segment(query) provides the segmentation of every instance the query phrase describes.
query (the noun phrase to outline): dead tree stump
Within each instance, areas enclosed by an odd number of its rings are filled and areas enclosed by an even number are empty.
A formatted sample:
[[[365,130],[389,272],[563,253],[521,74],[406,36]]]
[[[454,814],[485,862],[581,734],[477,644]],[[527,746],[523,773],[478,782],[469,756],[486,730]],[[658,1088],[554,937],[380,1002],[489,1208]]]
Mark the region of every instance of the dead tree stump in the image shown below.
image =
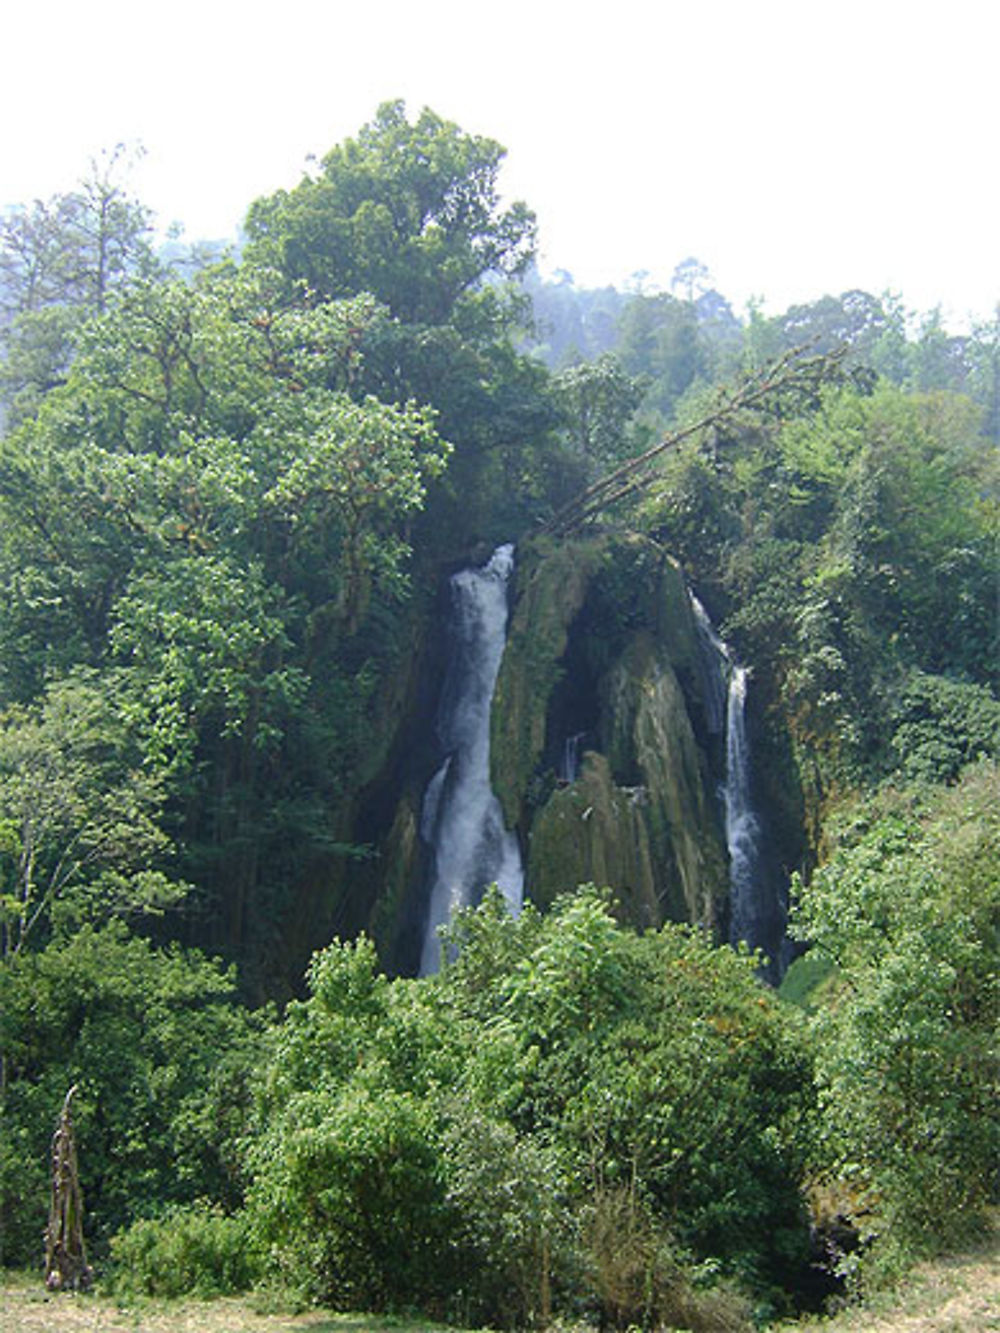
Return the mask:
[[[91,1283],[92,1271],[87,1263],[83,1235],[83,1208],[71,1112],[71,1101],[77,1089],[75,1084],[67,1093],[52,1144],[51,1204],[46,1236],[45,1283],[48,1290],[84,1291]]]

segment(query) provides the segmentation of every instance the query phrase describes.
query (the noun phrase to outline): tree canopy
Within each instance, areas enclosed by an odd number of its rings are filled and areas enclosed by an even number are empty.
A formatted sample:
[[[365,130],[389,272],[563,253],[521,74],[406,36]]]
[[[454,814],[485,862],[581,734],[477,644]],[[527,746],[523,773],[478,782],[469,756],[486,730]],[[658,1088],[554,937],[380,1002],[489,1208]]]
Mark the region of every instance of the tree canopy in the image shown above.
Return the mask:
[[[357,136],[333,148],[323,159],[320,172],[294,188],[254,202],[246,218],[251,255],[265,260],[324,296],[340,297],[368,290],[405,323],[440,325],[451,317],[460,298],[489,278],[520,274],[533,256],[535,217],[522,202],[501,209],[497,177],[505,151],[493,140],[468,134],[425,108],[411,124],[401,101],[384,103]]]

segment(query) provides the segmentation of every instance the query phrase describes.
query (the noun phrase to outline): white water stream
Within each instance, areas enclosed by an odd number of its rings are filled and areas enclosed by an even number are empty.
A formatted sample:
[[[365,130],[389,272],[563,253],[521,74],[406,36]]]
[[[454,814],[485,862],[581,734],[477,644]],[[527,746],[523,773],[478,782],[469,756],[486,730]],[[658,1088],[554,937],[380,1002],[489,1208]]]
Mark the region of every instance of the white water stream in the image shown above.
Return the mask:
[[[441,959],[437,928],[448,921],[456,909],[476,903],[486,887],[496,881],[513,913],[520,910],[523,888],[523,869],[516,835],[505,826],[500,805],[489,784],[490,708],[506,637],[508,610],[508,581],[514,565],[513,545],[501,545],[484,566],[463,570],[452,577],[449,634],[452,646],[439,709],[438,734],[445,758],[426,788],[421,815],[421,836],[432,852],[431,879],[420,966],[422,976],[437,971]]]
[[[726,733],[726,764],[723,797],[726,838],[730,869],[730,943],[745,940],[752,945],[757,945],[762,906],[757,900],[757,870],[759,861],[761,829],[751,801],[750,752],[745,720],[748,669],[736,663],[729,648],[717,635],[707,613],[697,597],[690,595],[702,649],[706,723],[712,734]]]

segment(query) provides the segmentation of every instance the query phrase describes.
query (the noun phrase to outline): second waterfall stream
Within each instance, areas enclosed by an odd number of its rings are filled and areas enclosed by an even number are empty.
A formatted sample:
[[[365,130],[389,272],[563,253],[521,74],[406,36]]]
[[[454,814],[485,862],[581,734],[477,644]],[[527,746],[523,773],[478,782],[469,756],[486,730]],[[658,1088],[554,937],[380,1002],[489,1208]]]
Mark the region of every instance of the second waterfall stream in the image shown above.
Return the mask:
[[[423,801],[420,832],[431,853],[430,883],[420,965],[421,975],[436,972],[440,963],[438,929],[459,908],[477,902],[484,888],[496,881],[513,913],[520,910],[523,888],[523,869],[516,835],[506,828],[499,803],[490,784],[490,710],[506,636],[508,615],[508,582],[514,566],[514,547],[507,543],[499,547],[485,565],[460,571],[450,579],[449,659],[438,712],[438,738],[444,759],[427,786]]]
[[[768,913],[759,900],[758,867],[761,832],[751,799],[749,743],[746,732],[746,698],[748,670],[734,660],[730,649],[717,635],[702,604],[692,592],[691,599],[703,655],[706,718],[709,731],[725,737],[725,781],[721,792],[730,865],[730,943],[745,941],[754,947],[765,944],[764,935]]]

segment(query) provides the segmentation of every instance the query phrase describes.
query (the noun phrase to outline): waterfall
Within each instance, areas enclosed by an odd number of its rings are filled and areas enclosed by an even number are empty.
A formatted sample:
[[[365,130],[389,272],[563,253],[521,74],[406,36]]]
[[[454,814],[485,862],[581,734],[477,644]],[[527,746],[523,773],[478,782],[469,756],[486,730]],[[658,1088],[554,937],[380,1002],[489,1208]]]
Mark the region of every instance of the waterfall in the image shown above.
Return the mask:
[[[438,927],[448,921],[456,909],[474,903],[485,887],[496,881],[513,913],[521,908],[523,874],[517,837],[505,825],[501,808],[489,782],[490,708],[506,637],[508,580],[514,564],[513,545],[500,545],[485,566],[462,570],[450,579],[451,609],[448,629],[451,648],[438,714],[438,735],[445,758],[426,788],[421,815],[421,836],[433,853],[429,895],[420,966],[422,976],[437,970],[439,963]]]
[[[759,906],[755,889],[759,852],[759,825],[750,802],[749,744],[746,735],[745,716],[747,668],[733,664],[730,673],[726,717],[726,773],[724,793],[726,837],[730,860],[730,942],[735,944],[744,939],[753,946],[759,944]]]
[[[750,753],[745,718],[748,670],[734,661],[731,650],[718,636],[704,607],[692,592],[691,603],[696,622],[702,667],[703,693],[706,727],[711,735],[725,735],[725,775],[722,791],[726,838],[730,869],[730,943],[745,940],[754,947],[764,943],[763,937],[765,912],[758,893],[761,828],[751,802]]]
[[[586,731],[579,731],[567,737],[564,742],[562,756],[557,776],[562,781],[569,783],[574,783],[579,775],[581,742],[587,737]]]
[[[689,592],[690,599],[696,622],[699,653],[701,659],[705,717],[709,734],[718,735],[723,732],[727,718],[727,683],[731,667],[731,655],[729,649],[718,636],[703,605],[693,592]]]

